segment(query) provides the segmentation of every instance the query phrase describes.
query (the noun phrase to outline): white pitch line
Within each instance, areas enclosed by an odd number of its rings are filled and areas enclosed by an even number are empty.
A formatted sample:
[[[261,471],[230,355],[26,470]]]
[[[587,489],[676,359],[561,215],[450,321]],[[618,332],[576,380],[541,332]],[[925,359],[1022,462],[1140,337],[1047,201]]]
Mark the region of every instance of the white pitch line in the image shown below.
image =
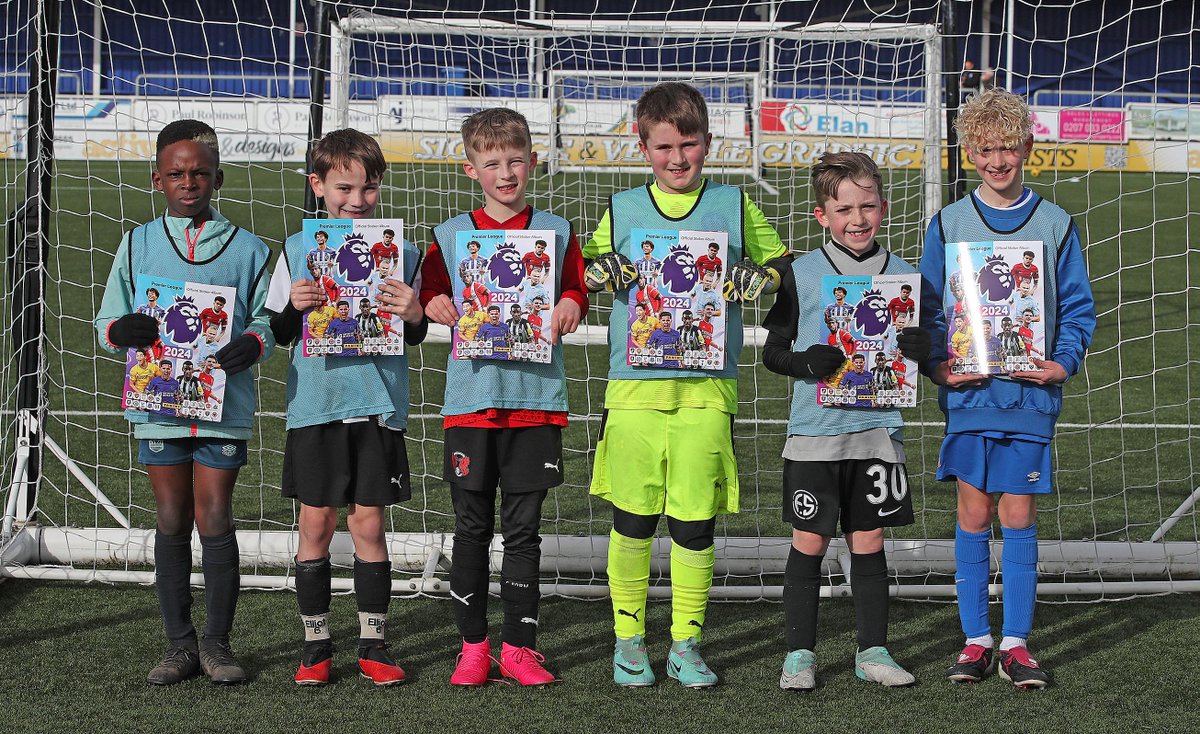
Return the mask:
[[[1200,425],[1183,423],[1116,423],[1096,424],[1074,423],[1057,423],[1058,428],[1074,430],[1092,429],[1107,430],[1195,430],[1200,431]],[[123,417],[123,411],[72,411],[65,414],[53,412],[50,417],[58,418],[67,417]],[[760,425],[787,425],[788,419],[759,419],[739,417],[736,422]],[[599,422],[602,417],[598,414],[582,415],[570,414],[569,418],[574,421]],[[434,420],[443,418],[440,414],[418,413],[409,415],[413,420]],[[944,426],[943,422],[926,422],[907,422],[906,426],[935,428]],[[274,419],[286,419],[286,412],[261,412],[256,415]],[[0,415],[12,416],[12,411],[2,411]]]

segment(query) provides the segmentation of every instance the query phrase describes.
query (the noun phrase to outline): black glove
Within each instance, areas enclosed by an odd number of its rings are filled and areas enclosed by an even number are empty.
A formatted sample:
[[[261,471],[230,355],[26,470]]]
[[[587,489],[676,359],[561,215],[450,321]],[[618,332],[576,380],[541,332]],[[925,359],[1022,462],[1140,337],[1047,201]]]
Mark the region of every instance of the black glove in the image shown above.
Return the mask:
[[[251,334],[245,334],[233,340],[214,355],[220,367],[228,376],[244,370],[252,366],[262,353],[262,346],[259,340]]]
[[[928,359],[931,349],[931,338],[927,331],[919,327],[905,327],[897,336],[896,344],[904,358],[921,363]]]
[[[132,348],[149,346],[159,339],[159,325],[157,320],[145,314],[134,313],[125,315],[112,322],[108,330],[108,339],[114,346]]]
[[[803,352],[797,353],[793,356],[793,364],[796,371],[794,375],[798,377],[811,377],[820,379],[834,374],[846,361],[846,357],[842,350],[832,346],[819,344],[811,346]]]
[[[735,302],[756,300],[773,280],[772,271],[754,262],[747,257],[731,266],[727,274],[722,287],[724,297],[728,301]]]
[[[637,272],[629,258],[622,254],[611,251],[598,256],[585,270],[585,284],[589,290],[594,292],[602,290],[616,291],[628,289],[637,281]]]

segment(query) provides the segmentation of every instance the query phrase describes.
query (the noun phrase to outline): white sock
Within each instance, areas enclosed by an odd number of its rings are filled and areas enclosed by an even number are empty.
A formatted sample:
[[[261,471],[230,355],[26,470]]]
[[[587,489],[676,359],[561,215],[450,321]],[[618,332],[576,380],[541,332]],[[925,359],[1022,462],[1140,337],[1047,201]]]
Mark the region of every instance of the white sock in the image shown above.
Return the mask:
[[[326,641],[330,639],[330,632],[328,622],[329,613],[317,615],[300,615],[305,631],[305,643],[312,642]]]
[[[360,631],[360,640],[376,639],[381,641],[385,638],[386,630],[386,613],[366,612],[359,611]]]
[[[1000,651],[1006,651],[1018,647],[1026,647],[1026,639],[1009,636],[1004,636],[1000,645]]]
[[[978,645],[990,649],[994,647],[994,639],[989,635],[967,638],[966,643],[967,646],[974,645]]]

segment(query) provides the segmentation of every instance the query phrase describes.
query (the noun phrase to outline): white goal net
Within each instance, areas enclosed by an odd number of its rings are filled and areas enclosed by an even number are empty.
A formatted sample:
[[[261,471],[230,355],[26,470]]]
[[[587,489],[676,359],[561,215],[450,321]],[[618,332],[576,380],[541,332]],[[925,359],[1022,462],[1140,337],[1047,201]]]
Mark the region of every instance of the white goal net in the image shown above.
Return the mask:
[[[312,66],[324,67],[322,128],[355,127],[378,138],[389,161],[380,215],[404,219],[407,239],[427,247],[432,226],[481,204],[478,189],[463,173],[459,126],[464,116],[491,105],[515,108],[528,117],[542,166],[529,185],[532,203],[568,218],[584,242],[615,192],[649,180],[636,145],[634,103],[645,88],[664,80],[688,80],[706,95],[714,139],[705,174],[744,187],[795,252],[818,247],[823,233],[813,219],[808,167],[826,150],[860,149],[881,165],[890,208],[884,234],[889,248],[911,262],[918,261],[925,225],[947,198],[946,83],[968,55],[1034,103],[1037,142],[1029,183],[1077,217],[1096,293],[1101,325],[1084,370],[1070,382],[1056,446],[1056,493],[1040,505],[1041,593],[1118,595],[1200,589],[1197,456],[1191,341],[1200,323],[1190,304],[1197,275],[1187,246],[1197,193],[1187,174],[1200,152],[1200,107],[1189,94],[1188,55],[1166,53],[1188,39],[1164,31],[1152,54],[1125,63],[1053,59],[1053,48],[1095,48],[1108,39],[1104,24],[1070,14],[1065,32],[1046,8],[1020,1],[1007,35],[970,14],[947,29],[937,3],[878,13],[857,3],[834,16],[816,15],[821,3],[712,3],[705,9],[582,13],[572,9],[498,12],[417,10],[388,2],[323,5],[318,15],[303,3],[275,3],[255,12],[224,2],[180,8],[149,0],[64,6],[51,41],[58,53],[51,188],[35,194],[48,212],[44,239],[18,209],[28,185],[26,157],[41,128],[27,67],[15,62],[39,49],[36,19],[47,3],[29,0],[0,32],[0,158],[9,235],[4,322],[19,321],[21,285],[45,280],[36,333],[15,333],[0,355],[0,406],[8,422],[0,443],[8,474],[0,576],[150,582],[155,505],[120,406],[121,364],[96,347],[91,324],[120,234],[163,211],[148,184],[154,134],[173,118],[195,117],[212,123],[221,139],[226,184],[214,205],[274,246],[301,227]],[[748,309],[735,442],[742,488],[742,512],[719,520],[714,596],[752,599],[778,596],[790,536],[779,509],[789,384],[761,366],[761,310]],[[571,426],[565,434],[566,481],[544,505],[544,590],[577,597],[603,594],[610,507],[587,496],[608,361],[603,329],[611,300],[601,295],[566,350]],[[396,594],[446,591],[453,519],[442,473],[441,410],[447,344],[436,332],[412,356],[410,447],[414,497],[390,511]],[[279,496],[287,354],[278,354],[259,369],[260,415],[234,502],[246,585],[271,588],[288,585],[296,538],[296,508]],[[910,483],[918,522],[888,535],[897,594],[916,597],[953,596],[954,491],[933,479],[942,425],[934,388],[923,381],[919,408],[906,412]],[[828,594],[847,594],[848,551],[836,541],[827,556]],[[666,545],[656,549],[654,594],[668,594]],[[333,546],[334,564],[350,566],[350,540],[339,535]],[[1141,27],[1150,11],[1134,11],[1113,21]],[[319,16],[336,11],[323,44]],[[180,24],[197,24],[195,39],[172,32]],[[47,256],[23,269],[39,246]]]

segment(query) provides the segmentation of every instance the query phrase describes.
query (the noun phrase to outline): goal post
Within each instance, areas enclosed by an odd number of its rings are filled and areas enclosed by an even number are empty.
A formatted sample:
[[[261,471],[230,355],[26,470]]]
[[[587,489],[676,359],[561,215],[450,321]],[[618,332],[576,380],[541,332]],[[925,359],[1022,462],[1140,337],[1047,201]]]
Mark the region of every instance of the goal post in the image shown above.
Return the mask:
[[[945,195],[945,83],[962,59],[945,58],[937,20],[918,10],[885,13],[869,22],[702,21],[669,17],[548,14],[506,19],[461,11],[392,17],[373,4],[331,21],[326,39],[310,16],[308,68],[288,69],[288,85],[245,73],[256,61],[283,62],[274,37],[296,32],[281,19],[218,20],[204,30],[248,44],[235,50],[123,46],[143,76],[91,59],[90,17],[63,32],[60,107],[39,122],[32,81],[0,89],[0,159],[7,191],[24,191],[54,165],[50,189],[29,193],[29,207],[46,206],[48,223],[25,227],[48,260],[7,262],[6,303],[0,313],[37,315],[36,335],[0,353],[0,410],[8,428],[0,437],[8,480],[0,555],[0,577],[151,583],[154,503],[119,408],[118,361],[95,347],[91,324],[119,233],[162,212],[147,181],[154,135],[173,117],[200,117],[218,129],[227,179],[217,206],[274,246],[300,227],[303,148],[316,131],[355,126],[378,139],[389,162],[380,208],[406,221],[406,238],[427,246],[430,227],[479,204],[478,190],[461,172],[460,123],[472,111],[501,104],[525,113],[547,170],[534,173],[529,192],[534,205],[567,216],[584,242],[614,192],[647,182],[650,172],[636,154],[634,103],[643,88],[669,78],[696,84],[709,101],[714,142],[706,172],[744,187],[793,251],[818,247],[824,234],[811,216],[810,167],[825,150],[863,150],[882,167],[890,208],[884,233],[890,250],[915,264],[926,225]],[[1071,380],[1056,449],[1058,490],[1041,508],[1040,595],[1122,595],[1200,590],[1200,484],[1189,341],[1200,327],[1188,300],[1197,288],[1188,256],[1189,173],[1200,155],[1200,119],[1188,97],[1133,98],[1150,81],[1187,71],[1163,66],[1157,74],[1137,72],[1102,94],[1033,106],[1040,124],[1029,183],[1077,216],[1101,311],[1101,329],[1080,375]],[[742,486],[742,512],[718,521],[714,598],[777,598],[790,541],[779,509],[790,384],[761,366],[761,307],[748,310],[735,443]],[[611,508],[587,495],[608,364],[603,334],[612,298],[600,295],[579,333],[566,340],[571,425],[564,434],[567,482],[549,494],[543,520],[542,591],[575,597],[602,596]],[[411,353],[413,499],[389,509],[387,538],[396,594],[443,593],[452,552],[453,515],[441,468],[446,343],[436,335]],[[260,415],[234,499],[245,586],[290,587],[297,528],[294,504],[280,498],[287,354],[278,354],[258,369]],[[906,444],[918,522],[890,532],[886,544],[898,597],[953,597],[953,489],[933,480],[943,425],[932,386],[923,380],[920,406],[906,414]],[[184,22],[209,23],[201,4],[135,20],[146,43]],[[826,558],[824,595],[847,595],[850,553],[835,539]],[[669,543],[660,538],[653,549],[653,596],[668,596]],[[349,539],[340,533],[334,540],[335,588],[348,588]],[[10,56],[33,54],[11,31],[0,39]],[[1025,40],[1030,56],[1055,44],[1050,31]],[[60,138],[53,160],[34,148],[48,133]],[[107,8],[112,35],[136,18]],[[312,96],[294,91],[295,71],[310,72]],[[99,87],[83,83],[94,68],[107,75]],[[501,566],[501,540],[492,545],[493,568]],[[16,286],[50,279],[36,294]],[[13,263],[28,266],[32,279],[20,280]],[[329,66],[315,61],[328,40]],[[1044,13],[1030,6],[1031,27]],[[1120,107],[1101,105],[1119,93]]]

